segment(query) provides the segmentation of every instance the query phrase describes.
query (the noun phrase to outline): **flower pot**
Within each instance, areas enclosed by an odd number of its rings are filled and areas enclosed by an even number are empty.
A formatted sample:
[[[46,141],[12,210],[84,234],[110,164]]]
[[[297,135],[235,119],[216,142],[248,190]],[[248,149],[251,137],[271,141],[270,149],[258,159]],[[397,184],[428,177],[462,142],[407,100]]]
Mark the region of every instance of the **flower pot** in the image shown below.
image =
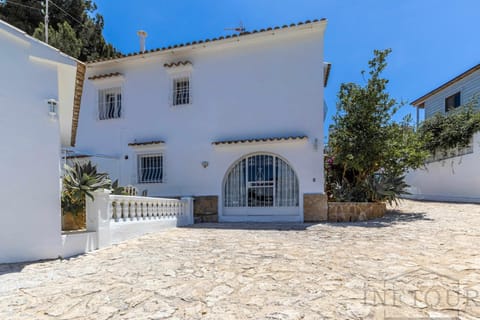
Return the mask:
[[[86,227],[86,216],[85,212],[81,212],[77,214],[74,214],[70,212],[63,212],[62,217],[62,230],[66,231],[77,230],[85,229]]]

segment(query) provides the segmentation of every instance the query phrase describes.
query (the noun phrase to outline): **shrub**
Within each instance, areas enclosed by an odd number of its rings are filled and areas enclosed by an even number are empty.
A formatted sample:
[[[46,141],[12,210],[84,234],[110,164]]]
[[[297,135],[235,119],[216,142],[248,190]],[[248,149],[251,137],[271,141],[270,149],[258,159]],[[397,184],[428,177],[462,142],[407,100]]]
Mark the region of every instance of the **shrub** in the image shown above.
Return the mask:
[[[386,59],[391,49],[381,51],[375,50],[373,59],[369,61],[369,78],[364,86],[353,83],[345,83],[341,85],[338,97],[337,110],[329,139],[329,157],[327,161],[327,185],[326,189],[331,199],[338,201],[395,201],[400,194],[405,193],[406,186],[403,175],[410,168],[416,169],[423,165],[428,154],[424,149],[422,140],[413,128],[411,117],[406,117],[400,122],[394,122],[393,117],[401,106],[395,99],[391,98],[386,90],[388,80],[380,77],[387,65]]]
[[[454,148],[464,148],[470,144],[472,137],[475,132],[480,131],[480,113],[474,108],[478,103],[477,99],[475,98],[464,106],[457,109],[446,114],[442,114],[438,113],[423,122],[419,128],[419,133],[425,145],[425,149],[431,153],[442,152],[446,155],[447,151]]]

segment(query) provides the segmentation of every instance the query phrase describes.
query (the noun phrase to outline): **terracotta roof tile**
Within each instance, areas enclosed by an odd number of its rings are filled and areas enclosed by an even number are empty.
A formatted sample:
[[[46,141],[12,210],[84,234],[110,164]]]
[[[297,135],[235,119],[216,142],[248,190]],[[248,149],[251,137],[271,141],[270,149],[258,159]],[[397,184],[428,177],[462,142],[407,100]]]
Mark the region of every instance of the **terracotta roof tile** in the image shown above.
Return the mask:
[[[166,63],[164,65],[165,68],[177,67],[179,66],[192,65],[192,63],[190,61],[186,60],[184,61],[180,61],[176,62]]]
[[[215,145],[223,145],[244,144],[252,143],[273,142],[282,142],[297,141],[304,140],[308,139],[308,137],[303,135],[304,136],[299,136],[279,137],[257,138],[248,139],[232,140],[216,141],[211,144]]]
[[[137,142],[129,143],[128,146],[133,146],[131,147],[140,146],[155,145],[160,144],[164,144],[165,142],[166,141],[158,140],[152,140],[154,141]]]
[[[207,42],[213,42],[225,39],[240,37],[256,33],[268,32],[274,30],[289,28],[308,24],[312,24],[321,21],[326,21],[326,18],[321,18],[323,19],[307,20],[303,22],[293,23],[289,25],[270,27],[266,29],[255,30],[243,32],[239,34],[235,34],[209,39],[200,40],[173,45],[166,47],[151,49],[144,52],[137,52],[125,54],[120,54],[114,57],[108,58],[103,58],[87,62],[88,63],[94,63],[107,61],[117,59],[134,56],[141,54],[146,54],[159,51],[163,51],[170,50],[174,48],[183,47],[199,44]]]
[[[75,85],[74,99],[73,106],[72,124],[71,133],[71,137],[70,142],[71,146],[75,146],[76,142],[76,138],[78,126],[80,109],[81,101],[82,94],[86,68],[85,64],[81,63],[77,63],[77,67]]]
[[[118,72],[112,72],[112,73],[96,75],[92,76],[87,79],[91,80],[95,80],[109,78],[111,77],[122,76],[122,73]]]

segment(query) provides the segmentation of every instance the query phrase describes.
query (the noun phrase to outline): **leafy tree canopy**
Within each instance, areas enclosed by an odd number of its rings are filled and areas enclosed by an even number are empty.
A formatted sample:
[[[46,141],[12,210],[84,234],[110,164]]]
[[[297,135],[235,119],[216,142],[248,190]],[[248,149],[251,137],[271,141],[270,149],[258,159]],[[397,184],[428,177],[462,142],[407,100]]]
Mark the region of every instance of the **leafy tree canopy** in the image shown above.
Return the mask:
[[[81,53],[82,47],[82,41],[76,37],[75,32],[71,26],[66,21],[58,24],[56,29],[49,25],[49,44],[67,54],[73,57],[79,57]],[[44,24],[40,23],[39,27],[35,30],[33,36],[38,39],[45,40]]]
[[[351,201],[362,201],[395,200],[395,196],[403,192],[406,185],[400,177],[410,168],[414,169],[423,165],[428,153],[424,150],[422,141],[415,131],[410,117],[406,117],[400,122],[394,122],[393,117],[402,105],[390,96],[386,89],[389,80],[380,77],[387,65],[386,59],[392,50],[374,50],[374,58],[369,63],[368,79],[364,86],[353,83],[343,83],[338,94],[337,112],[334,118],[334,123],[329,139],[329,146],[330,158],[327,167],[327,182],[336,186],[327,186],[327,190],[333,190],[337,188],[342,194],[341,198]],[[378,194],[378,190],[389,189],[388,194]]]
[[[102,34],[104,23],[103,17],[97,12],[97,7],[92,0],[49,0],[49,44],[82,61],[88,61],[100,58],[115,56],[118,53],[112,45],[106,42]],[[36,0],[17,0],[10,2],[7,0],[4,4],[0,6],[0,19],[5,21],[23,30],[29,34],[43,41],[45,40],[44,29],[44,16],[42,12],[42,1]]]

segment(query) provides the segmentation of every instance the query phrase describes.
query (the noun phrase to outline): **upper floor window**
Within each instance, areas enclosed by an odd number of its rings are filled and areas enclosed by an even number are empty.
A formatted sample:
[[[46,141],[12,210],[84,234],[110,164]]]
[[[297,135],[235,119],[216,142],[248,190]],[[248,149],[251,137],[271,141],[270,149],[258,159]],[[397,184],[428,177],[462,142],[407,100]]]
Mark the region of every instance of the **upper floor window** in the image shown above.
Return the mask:
[[[181,105],[190,104],[191,100],[190,83],[190,78],[188,77],[183,77],[181,78],[177,78],[173,79],[173,104],[174,106]]]
[[[121,87],[116,87],[112,88],[104,89],[99,90],[98,103],[98,120],[105,120],[112,119],[121,118],[122,114],[122,96]]]
[[[452,110],[460,106],[461,104],[461,97],[460,92],[458,92],[450,96],[445,99],[445,112],[451,111]]]
[[[163,156],[162,154],[147,154],[145,155],[138,155],[138,183],[162,183],[164,179]]]

